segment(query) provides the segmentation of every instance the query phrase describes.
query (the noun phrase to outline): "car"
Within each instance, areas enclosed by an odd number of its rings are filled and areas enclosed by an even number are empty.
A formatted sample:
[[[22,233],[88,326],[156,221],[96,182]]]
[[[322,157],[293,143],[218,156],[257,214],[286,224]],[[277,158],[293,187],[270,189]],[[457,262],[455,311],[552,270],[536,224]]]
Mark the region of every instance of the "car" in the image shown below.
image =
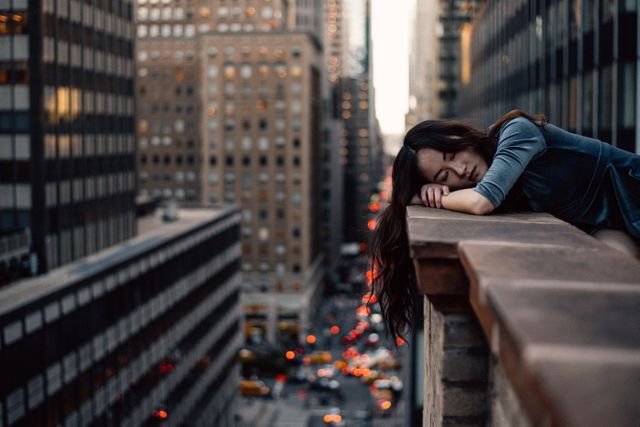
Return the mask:
[[[263,381],[259,380],[240,380],[240,392],[243,397],[265,397],[269,396],[271,390]]]
[[[335,391],[339,391],[341,385],[339,381],[334,379],[330,379],[325,377],[320,377],[310,382],[310,388],[316,390]]]
[[[326,414],[323,415],[323,423],[336,426],[341,426],[345,425],[342,417],[340,409],[336,407],[333,407],[328,410]]]
[[[372,347],[377,346],[380,342],[380,338],[379,334],[375,333],[370,333],[367,337],[365,341],[365,345],[368,346]]]
[[[311,364],[312,363],[329,363],[332,361],[332,357],[330,353],[327,351],[317,351],[312,353],[307,356],[309,359]]]

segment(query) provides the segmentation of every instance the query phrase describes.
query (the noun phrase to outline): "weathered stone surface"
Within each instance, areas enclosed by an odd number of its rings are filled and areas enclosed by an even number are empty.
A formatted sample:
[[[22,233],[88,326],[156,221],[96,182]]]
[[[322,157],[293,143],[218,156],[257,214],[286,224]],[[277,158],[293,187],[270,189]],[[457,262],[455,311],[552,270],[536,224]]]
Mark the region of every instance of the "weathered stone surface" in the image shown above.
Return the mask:
[[[449,382],[486,382],[487,378],[487,365],[488,353],[485,348],[458,348],[460,347],[448,348],[445,347],[442,368],[442,379]]]
[[[484,417],[486,410],[486,391],[484,388],[480,389],[461,388],[445,386],[443,397],[443,417]]]
[[[640,417],[640,313],[640,262],[607,247],[574,227],[546,214],[493,215],[480,217],[421,207],[411,207],[408,211],[408,234],[420,287],[428,299],[428,314],[425,318],[425,425],[472,425],[482,419],[489,425],[527,426],[532,425],[566,425],[570,426],[633,425]],[[491,374],[491,396],[482,386],[482,377],[487,377],[487,364],[482,362],[482,352],[473,357],[478,341],[484,341],[477,328],[477,319],[498,363]],[[468,296],[473,312],[460,303]],[[491,415],[486,419],[486,401],[491,401]]]
[[[530,345],[547,345],[578,346],[599,349],[636,349],[640,360],[640,286],[630,286],[613,292],[604,285],[601,290],[562,289],[562,283],[557,283],[559,289],[515,286],[511,283],[487,287],[488,303],[496,314],[503,329],[507,330],[521,346],[523,350]]]
[[[415,266],[420,292],[426,295],[468,295],[469,291],[468,282],[465,273],[458,259],[432,259],[426,260],[422,259],[415,262]]]
[[[542,359],[533,363],[536,384],[546,391],[545,396],[550,407],[555,408],[552,419],[553,425],[583,427],[620,426],[637,426],[640,415],[639,393],[640,389],[640,356],[634,360],[630,360],[626,363],[607,360],[576,360],[572,357],[561,361],[556,358]]]
[[[640,284],[640,263],[633,258],[601,245],[592,238],[587,236],[589,246],[569,245],[562,247],[558,246],[465,241],[460,243],[460,256],[470,281],[486,285],[494,281],[539,280],[557,282],[583,282],[598,283],[605,287],[607,283],[633,283]],[[591,245],[594,241],[598,244]]]

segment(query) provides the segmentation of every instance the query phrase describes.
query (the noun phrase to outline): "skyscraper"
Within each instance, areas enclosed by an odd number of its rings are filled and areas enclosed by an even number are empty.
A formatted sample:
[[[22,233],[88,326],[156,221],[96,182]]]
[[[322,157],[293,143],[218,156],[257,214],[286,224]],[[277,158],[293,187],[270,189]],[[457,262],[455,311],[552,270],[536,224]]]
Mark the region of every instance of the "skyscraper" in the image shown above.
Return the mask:
[[[463,88],[462,112],[481,126],[488,126],[509,110],[517,107],[533,113],[547,114],[550,121],[571,131],[595,137],[632,152],[640,153],[640,128],[638,124],[639,98],[638,83],[640,75],[638,64],[638,6],[636,2],[599,0],[582,2],[563,0],[548,2],[540,0],[527,0],[514,3],[505,1],[487,2],[468,33],[469,40],[466,60],[470,67],[469,81]]]
[[[188,6],[154,4],[138,0],[137,54],[138,62],[138,131],[141,137],[139,157],[141,192],[164,197],[213,203],[237,203],[242,207],[243,301],[248,311],[246,331],[254,337],[267,336],[269,340],[297,341],[304,333],[314,310],[312,302],[317,296],[322,275],[319,230],[321,107],[321,44],[313,32],[291,28],[294,5],[284,1],[272,1],[253,5],[221,2],[214,8],[206,1],[193,2]]]
[[[418,0],[415,4],[415,8],[412,14],[412,24],[409,59],[409,110],[406,116],[405,123],[407,129],[424,120],[438,118],[439,114],[438,87],[438,59],[445,56],[446,52],[439,52],[439,36],[442,32],[442,26],[439,22],[439,2],[432,0]]]
[[[30,234],[33,272],[41,273],[131,237],[135,234],[135,159],[133,109],[133,26],[131,1],[100,2],[0,0],[0,231],[20,233],[27,229]]]

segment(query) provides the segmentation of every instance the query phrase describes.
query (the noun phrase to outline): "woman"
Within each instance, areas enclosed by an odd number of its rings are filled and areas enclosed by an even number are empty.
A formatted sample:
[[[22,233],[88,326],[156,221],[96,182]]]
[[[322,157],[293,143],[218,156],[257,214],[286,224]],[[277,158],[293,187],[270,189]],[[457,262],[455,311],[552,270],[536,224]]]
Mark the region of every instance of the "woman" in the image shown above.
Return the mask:
[[[488,214],[497,209],[525,208],[535,211],[546,211],[595,235],[614,247],[637,256],[637,244],[640,240],[640,156],[624,151],[595,139],[570,133],[550,124],[541,116],[531,116],[519,110],[513,110],[496,122],[487,133],[457,121],[425,121],[410,129],[394,162],[392,176],[392,193],[390,203],[380,217],[370,247],[372,263],[376,271],[372,289],[377,294],[390,331],[395,338],[412,324],[416,292],[415,274],[408,250],[406,231],[406,206],[412,203],[480,215]]]

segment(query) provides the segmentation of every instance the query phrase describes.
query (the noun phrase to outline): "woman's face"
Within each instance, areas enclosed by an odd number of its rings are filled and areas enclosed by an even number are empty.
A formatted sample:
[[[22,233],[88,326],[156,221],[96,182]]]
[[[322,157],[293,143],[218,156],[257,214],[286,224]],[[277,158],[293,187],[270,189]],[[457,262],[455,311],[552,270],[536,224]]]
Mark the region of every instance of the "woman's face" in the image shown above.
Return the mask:
[[[429,182],[446,185],[452,190],[456,190],[475,186],[483,177],[488,169],[488,165],[481,155],[471,148],[466,148],[456,153],[446,153],[430,148],[424,148],[417,151],[418,168],[423,177]]]

